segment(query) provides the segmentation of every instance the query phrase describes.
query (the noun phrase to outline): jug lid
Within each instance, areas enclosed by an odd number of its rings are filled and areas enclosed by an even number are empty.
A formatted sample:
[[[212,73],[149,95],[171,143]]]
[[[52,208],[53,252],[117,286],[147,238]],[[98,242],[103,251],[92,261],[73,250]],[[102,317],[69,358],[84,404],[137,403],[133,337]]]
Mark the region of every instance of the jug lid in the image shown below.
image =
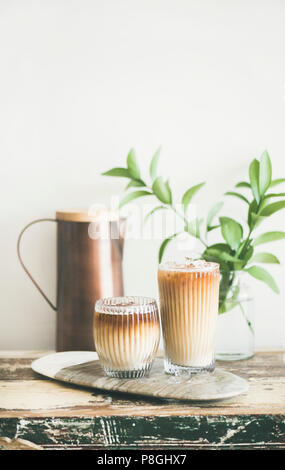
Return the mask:
[[[107,221],[118,220],[120,217],[119,211],[114,210],[107,208],[100,207],[95,209],[91,207],[90,209],[73,209],[56,211],[56,219],[61,221],[84,222]]]

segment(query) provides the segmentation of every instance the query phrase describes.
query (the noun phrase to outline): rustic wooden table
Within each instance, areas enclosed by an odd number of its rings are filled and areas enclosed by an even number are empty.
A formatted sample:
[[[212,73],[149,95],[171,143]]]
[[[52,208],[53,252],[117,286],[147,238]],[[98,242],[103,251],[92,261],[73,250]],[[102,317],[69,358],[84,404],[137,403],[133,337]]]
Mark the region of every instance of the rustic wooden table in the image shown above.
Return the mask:
[[[258,353],[250,360],[228,363],[218,363],[218,365],[249,380],[250,388],[247,394],[226,401],[209,404],[199,404],[131,396],[82,388],[65,384],[47,379],[33,372],[30,367],[32,360],[46,354],[46,351],[36,352],[0,352],[0,448],[19,448],[78,449],[89,448],[93,449],[112,448],[174,449],[183,448],[201,449],[232,448],[285,448],[285,352],[272,352]]]

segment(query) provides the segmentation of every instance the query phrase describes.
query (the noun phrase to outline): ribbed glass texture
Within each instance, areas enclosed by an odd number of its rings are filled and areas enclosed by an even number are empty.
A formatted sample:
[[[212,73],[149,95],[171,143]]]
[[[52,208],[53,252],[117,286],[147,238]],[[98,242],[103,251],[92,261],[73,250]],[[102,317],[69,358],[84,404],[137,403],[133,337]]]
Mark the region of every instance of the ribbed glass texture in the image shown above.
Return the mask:
[[[95,347],[102,365],[107,375],[112,377],[127,378],[135,378],[144,376],[150,370],[160,339],[160,325],[157,305],[155,300],[147,297],[117,297],[102,299],[96,302],[94,320],[94,335]]]
[[[214,370],[215,360],[216,330],[218,311],[219,289],[219,264],[203,262],[205,264],[174,265],[168,264],[159,266],[158,275],[161,319],[165,353],[165,371],[172,374],[191,373]]]

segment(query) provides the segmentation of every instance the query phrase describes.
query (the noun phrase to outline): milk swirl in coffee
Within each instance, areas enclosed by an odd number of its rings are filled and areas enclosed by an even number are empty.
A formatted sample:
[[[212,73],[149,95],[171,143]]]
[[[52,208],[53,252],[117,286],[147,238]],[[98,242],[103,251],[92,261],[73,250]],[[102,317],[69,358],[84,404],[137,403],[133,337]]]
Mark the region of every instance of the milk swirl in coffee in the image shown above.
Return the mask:
[[[216,325],[218,313],[219,283],[219,265],[201,260],[195,261],[189,260],[182,264],[171,262],[159,266],[158,277],[161,316],[165,353],[165,372],[176,374],[183,372],[195,372],[214,369],[216,336]]]
[[[122,297],[98,300],[95,307],[94,326],[94,335],[95,347],[102,365],[107,375],[115,377],[139,377],[144,375],[151,367],[153,359],[158,347],[160,336],[160,326],[157,306],[155,300],[142,297]]]

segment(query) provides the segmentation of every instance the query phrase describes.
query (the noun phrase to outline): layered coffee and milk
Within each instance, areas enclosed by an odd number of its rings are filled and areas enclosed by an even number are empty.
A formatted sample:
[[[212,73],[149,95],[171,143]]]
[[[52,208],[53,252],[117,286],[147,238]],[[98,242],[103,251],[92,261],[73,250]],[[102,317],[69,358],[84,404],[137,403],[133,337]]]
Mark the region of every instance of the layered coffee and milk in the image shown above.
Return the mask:
[[[158,279],[160,302],[160,308],[165,354],[165,368],[168,373],[178,373],[183,371],[196,372],[202,370],[213,370],[215,358],[216,327],[218,312],[219,286],[219,264],[201,260],[195,261],[189,260],[183,264],[171,262],[159,266]]]
[[[157,305],[154,299],[142,297],[120,297],[99,300],[96,304],[95,308],[94,325],[94,335],[95,347],[102,365],[107,374],[114,377],[139,377],[144,375],[150,368],[159,344],[160,334],[160,326]]]

